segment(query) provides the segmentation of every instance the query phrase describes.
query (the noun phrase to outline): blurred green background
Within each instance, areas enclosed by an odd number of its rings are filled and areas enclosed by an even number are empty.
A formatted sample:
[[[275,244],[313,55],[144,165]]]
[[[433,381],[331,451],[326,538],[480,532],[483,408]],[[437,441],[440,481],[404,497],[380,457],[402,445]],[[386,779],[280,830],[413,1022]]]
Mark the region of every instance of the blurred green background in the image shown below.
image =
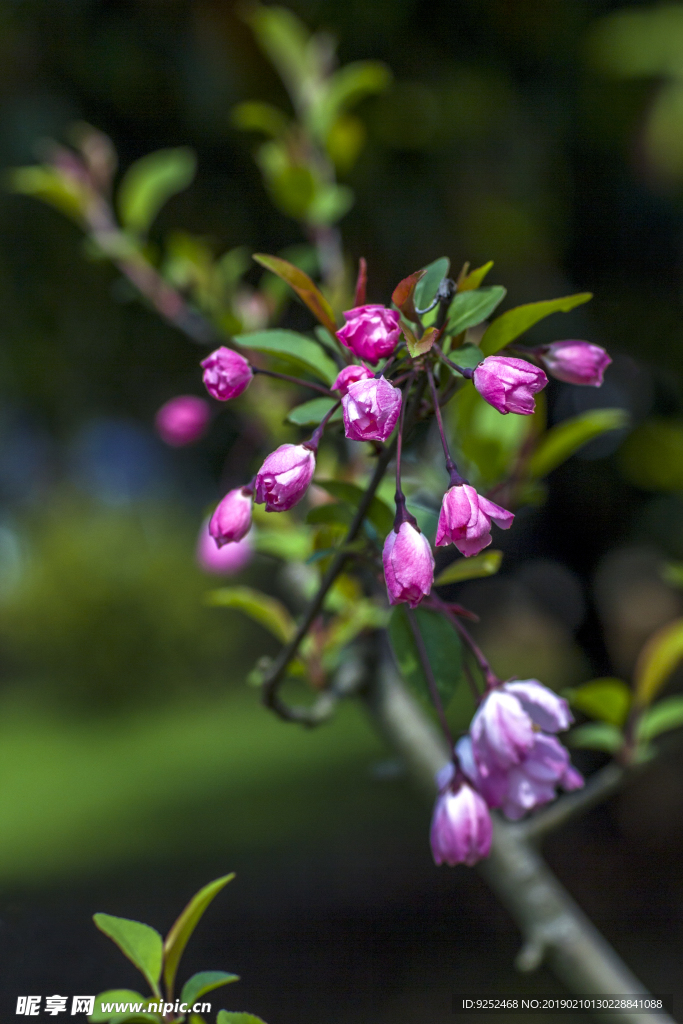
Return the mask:
[[[212,581],[194,562],[196,531],[208,505],[247,474],[260,449],[228,408],[192,450],[166,450],[151,430],[155,410],[175,393],[200,393],[197,349],[134,298],[109,265],[89,258],[79,232],[58,213],[30,199],[2,192],[0,200],[0,970],[7,1015],[21,992],[94,992],[135,978],[88,922],[94,910],[135,917],[165,929],[198,885],[233,868],[239,875],[209,914],[185,967],[237,970],[245,980],[224,999],[276,1023],[448,1021],[454,991],[559,991],[550,974],[519,978],[511,968],[518,940],[513,926],[473,872],[432,868],[427,839],[428,813],[358,707],[348,707],[325,729],[308,734],[269,718],[243,681],[256,656],[273,651],[271,638],[234,612],[203,608],[200,598]],[[289,6],[311,26],[337,34],[341,61],[378,57],[394,70],[393,88],[358,108],[366,143],[346,176],[357,202],[341,223],[347,253],[369,259],[371,301],[385,301],[397,280],[443,253],[458,263],[496,260],[490,281],[507,285],[509,306],[586,289],[596,293],[591,305],[538,326],[538,341],[580,336],[608,347],[615,360],[600,391],[552,384],[548,391],[553,422],[595,406],[620,406],[632,412],[633,431],[597,441],[552,474],[546,504],[519,512],[499,578],[462,585],[460,599],[483,616],[478,635],[501,673],[534,674],[558,688],[598,675],[628,674],[646,636],[682,611],[675,573],[661,576],[664,563],[683,559],[683,5],[626,4],[603,0],[295,0]],[[0,0],[0,162],[4,168],[32,163],[46,138],[67,139],[70,124],[82,119],[111,135],[124,167],[154,148],[189,144],[199,156],[197,181],[163,208],[152,241],[177,228],[205,236],[218,253],[238,245],[270,253],[302,241],[297,224],[269,204],[252,157],[253,138],[232,128],[230,110],[243,99],[288,100],[232,2],[220,0]],[[549,842],[549,857],[562,878],[652,991],[671,992],[682,947],[683,764],[671,753],[646,779]],[[238,579],[289,598],[287,579],[274,560],[259,555]],[[311,326],[294,308],[292,324]],[[601,762],[583,753],[585,771]]]

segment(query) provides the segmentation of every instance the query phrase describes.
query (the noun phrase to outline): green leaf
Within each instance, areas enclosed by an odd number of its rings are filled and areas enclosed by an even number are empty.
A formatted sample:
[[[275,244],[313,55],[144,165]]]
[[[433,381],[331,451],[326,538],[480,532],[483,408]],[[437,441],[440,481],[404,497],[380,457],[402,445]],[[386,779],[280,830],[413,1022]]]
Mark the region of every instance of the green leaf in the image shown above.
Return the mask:
[[[363,489],[354,484],[342,481],[315,479],[314,483],[339,500],[344,501],[356,509],[365,493]],[[368,510],[367,517],[373,524],[381,535],[385,536],[393,528],[394,518],[394,513],[384,501],[377,496],[374,496]]]
[[[194,895],[175,922],[171,928],[164,942],[164,979],[168,992],[172,993],[179,962],[186,945],[198,923],[209,905],[218,893],[235,877],[233,872],[211,882]]]
[[[333,312],[329,303],[308,275],[297,267],[282,258],[263,254],[254,254],[253,259],[258,263],[281,278],[292,288],[322,325],[329,331],[331,335],[336,336],[336,326]]]
[[[449,356],[456,364],[464,368],[475,368],[484,358],[482,351],[478,346],[468,344],[450,351]]]
[[[261,1018],[246,1012],[239,1012],[220,1010],[217,1016],[216,1024],[266,1024]]]
[[[98,929],[115,942],[127,958],[137,967],[147,980],[155,994],[159,994],[158,982],[161,974],[163,954],[163,941],[161,936],[154,928],[139,922],[102,913],[97,913],[92,917]]]
[[[238,981],[239,975],[218,971],[197,972],[183,986],[180,997],[180,1001],[191,1005],[207,993],[225,985]]]
[[[287,561],[305,561],[311,553],[311,532],[302,527],[284,530],[279,529],[269,530],[258,530],[254,540],[254,545],[257,551]]]
[[[149,1005],[150,999],[133,990],[119,989],[121,990],[110,990],[99,994],[96,998],[93,1011],[88,1018],[93,1024],[103,1024],[103,1022],[111,1022],[111,1024],[123,1024],[123,1022],[135,1020],[143,1020],[155,1022],[161,1021],[161,1016],[154,1013],[143,1013],[130,1012],[102,1011],[102,1003],[128,1003]],[[156,1001],[161,997],[157,996]]]
[[[346,185],[329,184],[322,187],[318,186],[306,212],[306,220],[313,225],[330,225],[341,219],[353,206],[355,199],[354,191]]]
[[[353,510],[345,503],[340,504],[327,504],[318,506],[310,510],[306,517],[306,522],[314,525],[334,523],[340,524],[349,527],[353,518]]]
[[[683,619],[677,619],[657,631],[647,642],[639,654],[634,673],[635,702],[642,707],[651,703],[655,696],[666,682],[683,657]]]
[[[468,290],[456,293],[449,308],[446,333],[450,335],[457,335],[469,328],[477,325],[488,318],[502,301],[507,293],[505,288],[501,286],[493,286],[474,290]]]
[[[423,332],[422,336],[418,338],[407,325],[403,322],[402,330],[410,356],[416,358],[429,352],[441,332],[434,327],[429,327]]]
[[[480,288],[482,282],[494,265],[494,261],[490,261],[465,275],[460,281],[458,285],[458,291],[462,293],[470,290],[474,290]]]
[[[389,85],[392,79],[392,74],[389,68],[381,62],[368,60],[353,62],[336,71],[328,81],[326,91],[313,116],[313,128],[323,142],[338,116],[350,109],[366,96],[384,91]]]
[[[194,177],[196,169],[196,157],[191,149],[184,147],[156,151],[139,159],[127,171],[118,189],[117,204],[122,223],[129,230],[142,233],[146,232],[167,200],[190,185]]]
[[[626,683],[616,678],[600,678],[589,682],[569,691],[568,696],[572,706],[592,718],[599,719],[620,728],[624,726],[632,701],[632,692]]]
[[[549,429],[541,439],[528,464],[528,471],[531,477],[537,479],[545,476],[572,455],[587,442],[610,430],[622,429],[630,423],[630,417],[626,410],[615,408],[590,410],[564,421]]]
[[[289,10],[280,6],[255,4],[246,9],[245,19],[251,27],[261,48],[266,54],[280,75],[289,91],[298,96],[305,82],[311,78],[313,72],[310,43],[311,39],[309,31],[301,20]]]
[[[444,708],[450,703],[461,677],[462,651],[460,640],[455,630],[443,615],[427,609],[417,608],[414,612],[436,683]],[[393,609],[388,629],[392,648],[402,676],[406,682],[421,700],[432,706],[428,683],[423,671],[405,605],[399,604]]]
[[[324,417],[337,402],[335,399],[329,399],[321,397],[306,402],[290,410],[286,418],[286,422],[300,426],[317,426]],[[340,407],[335,414],[330,418],[329,423],[339,422],[342,418],[342,411]]]
[[[624,740],[621,731],[615,726],[605,722],[596,722],[582,725],[572,730],[569,734],[567,741],[571,747],[601,750],[611,754],[618,752],[622,748]]]
[[[231,112],[232,123],[236,128],[247,131],[258,131],[278,139],[287,132],[289,125],[288,119],[279,109],[268,103],[259,101],[247,101],[236,105]]]
[[[43,201],[80,223],[82,219],[88,199],[87,191],[55,168],[47,166],[28,166],[13,170],[9,176],[9,188],[14,192],[34,197]]]
[[[221,607],[238,609],[269,631],[285,644],[290,639],[295,629],[295,624],[289,612],[281,602],[274,598],[248,587],[225,587],[206,593],[205,602],[209,607]]]
[[[303,335],[284,329],[273,329],[238,335],[234,339],[240,346],[269,354],[286,360],[297,368],[311,373],[328,384],[332,384],[339,372],[335,363],[325,354],[317,343]]]
[[[416,284],[414,294],[414,303],[417,308],[423,309],[430,305],[434,299],[441,281],[447,276],[450,268],[450,261],[446,256],[436,260],[424,268],[424,274]]]
[[[499,317],[487,328],[481,343],[481,348],[487,356],[495,353],[513,341],[541,320],[555,312],[568,312],[577,306],[592,299],[592,293],[578,293],[573,295],[553,300],[548,300],[520,306],[507,311]]]
[[[491,576],[499,571],[503,556],[503,551],[490,549],[473,557],[457,559],[444,569],[434,580],[434,586],[441,586],[463,581],[469,579]]]
[[[647,742],[664,732],[683,726],[683,695],[676,695],[658,702],[643,715],[638,725],[637,732],[637,738],[639,742]]]
[[[623,444],[619,453],[619,469],[629,482],[640,488],[653,491],[676,492],[683,490],[683,422],[679,419],[656,417],[650,417],[636,427]]]

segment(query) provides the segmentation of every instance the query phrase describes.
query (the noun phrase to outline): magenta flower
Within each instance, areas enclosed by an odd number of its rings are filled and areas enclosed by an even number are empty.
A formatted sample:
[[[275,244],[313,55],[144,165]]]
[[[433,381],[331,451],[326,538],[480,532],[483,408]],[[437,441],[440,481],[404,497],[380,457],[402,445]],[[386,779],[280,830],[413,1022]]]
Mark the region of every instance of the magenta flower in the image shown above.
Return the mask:
[[[303,445],[296,445],[287,443],[280,446],[266,458],[255,479],[255,501],[260,504],[265,503],[266,511],[285,511],[293,507],[304,495],[311,481],[316,465],[316,454],[309,448]]]
[[[548,381],[545,373],[541,369],[522,359],[511,357],[494,355],[486,358],[474,369],[472,378],[475,387],[481,396],[502,414],[513,413],[528,415],[534,412],[535,404],[534,395],[545,387]]]
[[[429,595],[432,586],[435,563],[430,544],[421,532],[411,523],[405,520],[397,531],[392,529],[386,539],[383,551],[383,561],[385,577],[390,604],[406,602],[413,608],[419,604],[423,597]]]
[[[342,399],[342,409],[346,437],[357,441],[385,441],[393,431],[400,413],[402,398],[402,393],[383,377],[376,379],[372,377],[349,384],[347,392]]]
[[[368,304],[343,312],[347,322],[337,333],[338,339],[358,357],[374,364],[381,358],[388,356],[394,351],[401,332],[399,313],[380,304]]]
[[[209,532],[209,521],[207,518],[202,525],[197,542],[196,555],[197,562],[204,571],[218,575],[231,575],[236,573],[246,566],[252,557],[253,553],[251,538],[248,534],[240,540],[218,548],[215,540]]]
[[[570,764],[568,750],[554,737],[538,731],[534,736],[533,745],[521,763],[511,768],[507,777],[507,792],[501,804],[503,813],[511,820],[518,820],[525,814],[538,807],[555,799],[557,786],[568,791],[580,788],[584,785],[583,776]]]
[[[506,770],[521,761],[531,749],[534,739],[533,721],[512,694],[505,693],[500,687],[490,691],[476,712],[470,727],[470,732],[474,757],[482,776],[487,777],[492,770]]]
[[[514,696],[535,725],[545,732],[553,733],[565,730],[572,724],[574,720],[566,700],[536,680],[514,680],[504,683],[500,689],[505,692]]]
[[[209,526],[209,532],[218,548],[230,543],[239,542],[248,532],[251,526],[252,512],[252,493],[250,489],[244,488],[237,488],[228,492],[218,505],[210,519]]]
[[[491,543],[491,521],[495,522],[501,529],[509,529],[514,518],[513,514],[478,494],[474,487],[468,484],[451,486],[444,496],[438,522],[435,546],[445,546],[452,542],[465,556],[476,555]]]
[[[450,787],[437,797],[430,830],[430,840],[434,860],[437,865],[445,863],[451,866],[461,863],[472,866],[489,854],[492,840],[492,823],[486,803],[476,791],[462,780],[454,789]]]
[[[567,702],[542,684],[533,679],[507,682],[490,690],[474,716],[470,728],[473,755],[482,776],[486,777],[492,772],[508,769],[522,761],[530,751],[539,729],[549,732],[565,730],[573,721]]]
[[[220,401],[226,401],[240,395],[249,384],[253,376],[251,366],[245,358],[234,350],[221,346],[200,363],[204,371],[203,380],[209,394]]]
[[[338,390],[342,397],[347,394],[348,388],[350,385],[364,379],[372,378],[374,376],[371,370],[363,365],[357,364],[352,364],[343,368],[337,376],[332,386],[332,390]]]
[[[538,357],[551,375],[560,380],[568,383],[598,387],[602,385],[604,371],[613,361],[603,348],[588,342],[579,340],[563,340],[536,349]]]
[[[460,768],[468,780],[482,796],[490,808],[500,807],[507,794],[508,788],[508,772],[491,764],[486,765],[486,774],[482,774],[474,755],[471,737],[469,734],[464,736],[456,743],[455,750]]]
[[[196,441],[204,434],[210,419],[211,412],[208,404],[204,399],[190,395],[183,395],[174,398],[164,404],[158,411],[155,418],[155,426],[157,432],[163,441],[170,445],[179,447]]]

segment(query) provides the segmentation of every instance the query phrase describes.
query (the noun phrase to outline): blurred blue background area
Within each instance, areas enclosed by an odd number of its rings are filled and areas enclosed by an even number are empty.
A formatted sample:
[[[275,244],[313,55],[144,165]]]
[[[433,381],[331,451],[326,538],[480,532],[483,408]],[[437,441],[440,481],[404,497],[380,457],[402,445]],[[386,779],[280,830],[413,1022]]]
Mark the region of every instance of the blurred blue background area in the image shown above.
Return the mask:
[[[318,732],[304,732],[270,718],[244,680],[257,658],[278,649],[271,636],[233,611],[206,608],[202,598],[215,581],[194,562],[198,528],[212,502],[255,470],[264,439],[227,406],[193,448],[170,450],[153,433],[154,412],[174,394],[200,394],[199,350],[145,306],[57,211],[3,191],[0,204],[0,952],[0,997],[9,1015],[20,992],[88,992],[135,983],[135,974],[89,923],[94,910],[131,916],[164,930],[199,885],[234,868],[239,874],[207,916],[184,969],[227,969],[244,975],[225,1005],[251,1008],[273,1024],[448,1021],[454,991],[558,991],[550,974],[515,975],[516,931],[474,872],[433,868],[427,838],[429,815],[396,761],[355,704]],[[564,320],[541,323],[532,338],[584,337],[606,347],[615,359],[601,391],[551,384],[547,392],[552,423],[597,406],[628,408],[633,427],[595,442],[551,475],[546,503],[520,511],[499,577],[462,585],[457,597],[482,616],[478,636],[501,674],[535,675],[559,689],[598,675],[629,675],[646,636],[682,611],[680,590],[661,568],[683,558],[683,179],[681,86],[683,5],[666,21],[615,21],[622,11],[657,17],[658,5],[594,0],[293,1],[289,6],[312,27],[335,32],[342,61],[379,57],[394,70],[394,87],[358,108],[365,145],[347,176],[357,202],[341,225],[349,255],[369,259],[371,301],[386,301],[397,280],[443,253],[458,265],[496,260],[491,280],[508,286],[507,306],[590,289],[596,298]],[[231,127],[231,107],[251,97],[287,104],[281,85],[230,0],[0,0],[0,162],[5,170],[41,158],[47,137],[66,141],[73,121],[85,120],[113,138],[123,168],[154,148],[189,145],[198,152],[198,179],[162,209],[150,245],[177,229],[205,237],[215,249],[275,252],[302,241],[297,224],[270,206],[252,158],[253,140]],[[549,859],[575,896],[652,991],[670,991],[682,950],[683,764],[673,751],[650,775],[549,842]],[[260,553],[236,579],[269,590],[298,611],[292,588],[277,559]],[[311,327],[302,310],[291,309],[288,326]],[[601,764],[599,755],[583,754],[585,771]]]

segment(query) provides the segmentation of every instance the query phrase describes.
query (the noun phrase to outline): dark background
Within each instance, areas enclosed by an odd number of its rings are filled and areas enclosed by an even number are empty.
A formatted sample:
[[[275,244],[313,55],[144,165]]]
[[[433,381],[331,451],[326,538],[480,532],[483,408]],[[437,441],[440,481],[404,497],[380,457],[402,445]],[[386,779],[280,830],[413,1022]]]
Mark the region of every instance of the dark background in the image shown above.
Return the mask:
[[[474,872],[432,867],[427,839],[429,814],[357,708],[313,736],[270,720],[242,677],[270,641],[234,613],[221,618],[199,604],[207,582],[191,559],[197,526],[207,504],[218,497],[239,427],[231,413],[192,451],[165,451],[150,430],[155,409],[178,391],[200,393],[196,348],[125,293],[109,265],[86,258],[80,233],[58,213],[22,196],[0,195],[0,859],[0,943],[3,1013],[12,1016],[16,994],[89,993],[137,983],[134,971],[89,921],[96,910],[133,917],[165,930],[196,888],[231,869],[239,875],[207,914],[182,969],[234,969],[244,980],[215,999],[215,1005],[250,1010],[275,1023],[450,1020],[451,993],[561,992],[551,975],[516,976],[517,931]],[[340,59],[382,58],[394,71],[394,89],[359,108],[369,139],[349,179],[358,201],[341,225],[348,253],[370,261],[370,300],[383,302],[398,279],[441,254],[475,265],[494,258],[491,282],[508,286],[508,305],[590,289],[596,298],[564,322],[540,325],[537,338],[584,337],[606,346],[615,359],[602,392],[551,385],[550,412],[555,421],[594,405],[621,405],[632,412],[635,433],[595,443],[552,475],[545,505],[519,513],[500,578],[463,587],[462,599],[482,614],[481,637],[500,671],[533,674],[558,687],[608,673],[628,677],[643,639],[681,611],[678,591],[660,577],[663,562],[683,557],[682,309],[683,175],[649,148],[648,126],[673,75],[663,67],[634,78],[603,73],[590,42],[600,17],[630,5],[599,0],[347,0],[343,3],[297,0],[289,5],[309,24],[338,34]],[[251,155],[253,140],[231,128],[230,108],[249,97],[287,104],[283,89],[229,1],[0,2],[0,161],[8,168],[33,162],[45,136],[64,140],[71,122],[84,119],[112,137],[123,167],[156,147],[190,145],[199,156],[197,181],[162,210],[152,239],[178,227],[212,238],[218,252],[239,245],[270,253],[301,240],[298,226],[270,206]],[[680,989],[683,777],[675,750],[626,792],[551,839],[547,855],[567,886],[646,985],[660,993]],[[272,577],[272,563],[256,560],[244,580],[259,586]],[[601,764],[599,754],[576,758],[585,771]],[[670,45],[683,56],[683,31]],[[671,115],[671,138],[683,129]]]

